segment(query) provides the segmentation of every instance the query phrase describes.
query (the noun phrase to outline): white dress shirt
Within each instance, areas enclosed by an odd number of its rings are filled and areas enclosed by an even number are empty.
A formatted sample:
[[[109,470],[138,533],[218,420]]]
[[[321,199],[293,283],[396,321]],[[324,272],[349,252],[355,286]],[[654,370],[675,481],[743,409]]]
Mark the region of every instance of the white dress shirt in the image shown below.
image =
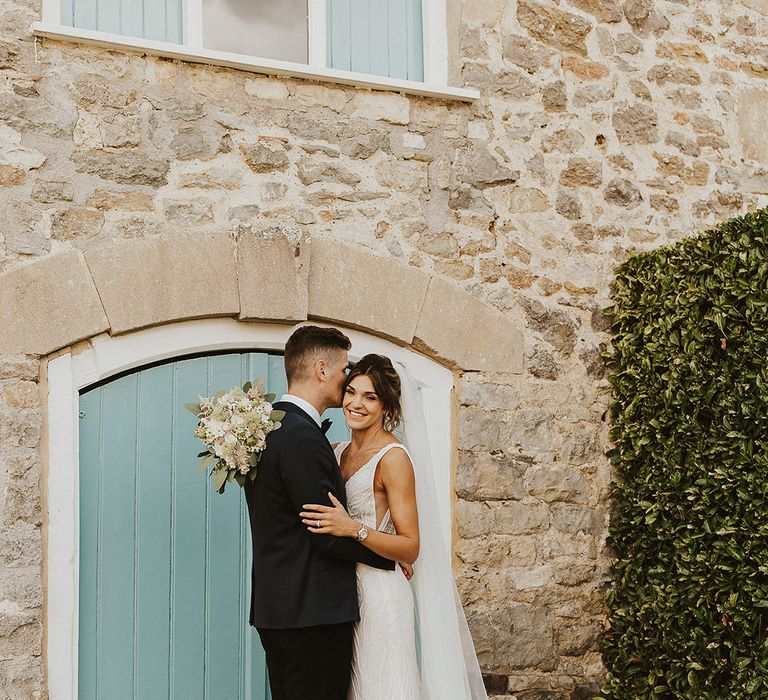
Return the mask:
[[[318,426],[322,425],[320,414],[314,406],[303,398],[289,394],[285,394],[280,397],[279,401],[289,402],[294,404],[306,412],[307,414],[311,416]]]

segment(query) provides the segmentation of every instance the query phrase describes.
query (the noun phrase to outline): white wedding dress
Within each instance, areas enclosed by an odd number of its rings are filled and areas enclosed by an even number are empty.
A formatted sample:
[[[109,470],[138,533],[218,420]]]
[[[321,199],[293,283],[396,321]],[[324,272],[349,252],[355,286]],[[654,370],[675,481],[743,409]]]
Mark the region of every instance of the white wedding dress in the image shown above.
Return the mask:
[[[355,627],[351,683],[348,698],[352,700],[420,700],[424,698],[418,664],[413,590],[398,566],[395,571],[384,571],[358,563],[356,568],[358,597],[361,620]],[[397,534],[389,512],[385,513],[380,523],[376,523],[376,510],[374,494],[374,480],[377,464],[390,449],[401,449],[408,453],[402,444],[392,443],[383,448],[349,478],[346,484],[347,508],[352,518],[364,524],[367,528],[391,534]],[[340,463],[342,453],[350,442],[341,442],[335,449],[336,460]]]

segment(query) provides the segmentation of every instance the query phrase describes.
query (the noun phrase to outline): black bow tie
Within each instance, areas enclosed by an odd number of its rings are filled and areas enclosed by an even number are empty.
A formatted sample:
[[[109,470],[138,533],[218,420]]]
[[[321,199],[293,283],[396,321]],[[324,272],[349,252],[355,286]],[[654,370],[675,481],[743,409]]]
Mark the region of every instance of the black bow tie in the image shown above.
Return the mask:
[[[329,419],[324,419],[321,424],[321,429],[324,434],[327,433],[330,428],[333,422]]]

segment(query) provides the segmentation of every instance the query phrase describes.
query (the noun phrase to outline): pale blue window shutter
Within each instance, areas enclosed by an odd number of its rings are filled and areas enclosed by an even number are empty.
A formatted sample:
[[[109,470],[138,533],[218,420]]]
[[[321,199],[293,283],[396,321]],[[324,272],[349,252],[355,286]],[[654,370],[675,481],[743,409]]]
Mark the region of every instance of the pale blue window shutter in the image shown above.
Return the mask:
[[[327,58],[329,67],[343,70],[420,81],[424,78],[422,11],[421,0],[327,0]]]
[[[61,21],[64,25],[107,32],[120,35],[138,37],[175,43],[182,43],[182,0],[61,0]]]

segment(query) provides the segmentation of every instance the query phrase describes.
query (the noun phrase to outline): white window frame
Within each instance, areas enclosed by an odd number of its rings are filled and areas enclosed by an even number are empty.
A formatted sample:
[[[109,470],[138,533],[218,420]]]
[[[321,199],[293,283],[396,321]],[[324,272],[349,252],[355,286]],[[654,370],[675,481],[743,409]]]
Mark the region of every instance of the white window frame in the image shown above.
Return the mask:
[[[33,35],[54,39],[79,42],[111,49],[134,51],[180,60],[224,66],[252,72],[279,76],[304,78],[348,85],[470,102],[480,98],[479,92],[473,89],[448,86],[448,54],[446,0],[422,0],[422,8],[424,81],[399,79],[328,68],[326,64],[326,0],[308,0],[308,63],[304,64],[256,57],[203,48],[202,0],[183,0],[183,45],[66,26],[61,23],[60,0],[43,0],[43,20],[32,25]]]
[[[47,517],[45,526],[47,581],[44,609],[48,687],[50,700],[76,700],[78,685],[79,497],[79,391],[99,381],[158,361],[175,359],[189,354],[229,350],[282,350],[294,328],[288,325],[244,323],[231,319],[205,319],[170,324],[115,337],[104,334],[93,338],[88,348],[76,353],[67,352],[47,361],[47,443],[45,487],[47,496]],[[427,427],[429,434],[442,531],[448,547],[452,539],[452,460],[453,372],[431,360],[390,342],[361,332],[344,329],[352,343],[352,359],[374,352],[402,361],[422,389]]]

